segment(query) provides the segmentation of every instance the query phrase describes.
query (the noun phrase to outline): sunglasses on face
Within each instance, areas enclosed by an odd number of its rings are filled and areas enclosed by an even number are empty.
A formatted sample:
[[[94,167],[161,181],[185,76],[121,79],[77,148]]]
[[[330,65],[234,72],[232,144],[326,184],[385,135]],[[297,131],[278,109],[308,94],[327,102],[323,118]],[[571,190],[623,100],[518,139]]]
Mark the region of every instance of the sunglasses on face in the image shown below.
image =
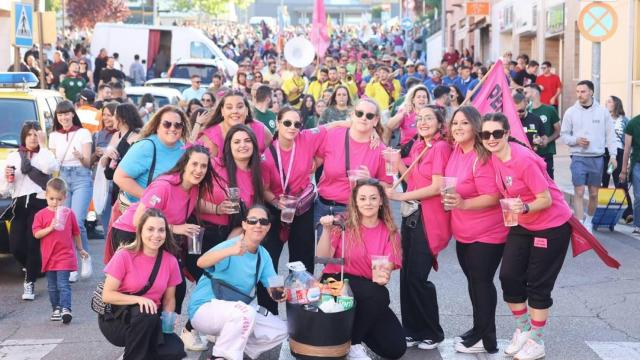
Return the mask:
[[[357,110],[353,113],[355,113],[356,117],[361,118],[364,116],[369,120],[373,120],[376,116],[376,114],[372,113],[366,113],[360,110]]]
[[[163,127],[168,130],[169,129],[173,126],[176,130],[180,130],[183,129],[184,125],[182,122],[177,122],[163,121],[162,124]]]
[[[483,140],[488,140],[492,137],[496,140],[502,139],[506,132],[505,130],[495,130],[491,132],[487,131],[482,131],[480,134],[480,138]]]
[[[525,113],[526,111],[526,109],[518,109],[517,112],[520,113]]]
[[[270,224],[270,220],[267,218],[259,218],[251,217],[246,219],[245,218],[245,222],[250,225],[255,225],[259,223],[260,225],[265,226],[269,225]]]
[[[296,128],[297,129],[301,129],[303,125],[302,122],[297,121],[293,122],[289,120],[286,120],[281,123],[286,127],[290,127],[292,126]]]

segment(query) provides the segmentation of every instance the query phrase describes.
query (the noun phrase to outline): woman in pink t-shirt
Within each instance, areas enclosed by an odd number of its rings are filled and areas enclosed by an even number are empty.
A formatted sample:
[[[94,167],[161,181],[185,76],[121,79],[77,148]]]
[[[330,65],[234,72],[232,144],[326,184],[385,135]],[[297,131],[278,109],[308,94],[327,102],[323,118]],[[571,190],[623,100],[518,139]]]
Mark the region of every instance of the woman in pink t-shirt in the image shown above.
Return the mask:
[[[253,119],[250,108],[249,102],[244,93],[237,91],[229,91],[220,99],[215,111],[211,117],[210,121],[203,120],[195,122],[193,131],[196,133],[202,131],[198,138],[210,151],[213,158],[222,158],[223,154],[224,141],[228,132],[233,125],[243,124],[249,127],[255,134],[259,148],[259,153],[262,153],[271,142],[273,138],[268,128],[262,122]]]
[[[421,349],[435,349],[444,339],[444,333],[439,321],[439,311],[435,285],[428,278],[431,268],[436,266],[438,253],[447,246],[451,235],[449,212],[444,211],[440,190],[445,169],[451,153],[451,145],[443,138],[445,120],[443,112],[434,107],[428,106],[418,111],[416,115],[416,126],[419,137],[412,147],[408,160],[412,162],[422,154],[424,149],[428,148],[419,161],[406,177],[408,187],[406,193],[399,193],[392,189],[386,189],[391,200],[414,202],[417,206],[412,214],[403,214],[402,225],[403,265],[400,276],[400,288],[402,320],[408,347],[417,345]],[[405,173],[406,167],[400,162],[400,171]]]
[[[116,252],[104,269],[106,275],[102,296],[104,303],[112,306],[112,311],[98,317],[99,328],[107,340],[115,346],[124,347],[124,359],[148,359],[152,358],[181,359],[186,356],[183,343],[176,334],[163,334],[161,323],[160,313],[174,313],[176,309],[176,286],[182,282],[180,270],[176,256],[178,249],[172,237],[167,220],[160,210],[151,208],[145,211],[139,218],[134,241]],[[162,257],[156,276],[151,286],[147,290],[146,284],[150,277],[158,256]],[[157,341],[160,335],[164,338],[162,342]],[[144,293],[139,293],[146,289]]]
[[[481,130],[481,115],[473,106],[463,106],[454,112],[449,128],[449,132],[456,143],[445,170],[445,177],[456,177],[455,188],[443,193],[444,205],[451,210],[451,229],[456,242],[457,256],[461,267],[467,279],[470,297],[473,307],[473,328],[462,335],[455,345],[456,351],[464,353],[497,352],[497,345],[495,321],[495,311],[497,303],[497,295],[493,280],[496,271],[501,259],[507,232],[503,224],[499,201],[500,194],[495,182],[495,173],[489,160],[490,154],[482,145],[479,135]]]
[[[417,132],[415,119],[418,112],[429,104],[431,101],[429,93],[427,89],[424,85],[416,85],[408,91],[404,101],[399,107],[395,116],[391,117],[385,125],[389,132],[390,135],[395,129],[400,128],[400,143],[401,147],[404,146],[414,138]]]
[[[345,221],[345,249],[342,248],[340,229],[333,228],[336,218],[331,215],[323,216],[320,220],[324,230],[317,246],[316,254],[321,257],[344,257],[344,276],[348,280],[354,295],[356,311],[352,334],[351,347],[348,358],[369,359],[362,345],[363,342],[376,354],[384,358],[397,359],[403,356],[407,348],[402,327],[397,317],[390,308],[389,292],[385,285],[389,282],[391,271],[401,267],[402,259],[400,235],[391,215],[388,199],[382,185],[375,179],[360,179],[351,193]],[[339,279],[341,270],[337,264],[328,264],[323,271],[323,279],[332,278]],[[374,274],[372,256],[387,256],[387,260],[378,267]]]
[[[496,173],[496,182],[504,198],[513,199],[510,208],[513,213],[518,214],[518,225],[511,227],[504,250],[500,276],[504,298],[516,319],[516,328],[510,344],[504,351],[508,355],[520,359],[537,359],[545,356],[545,349],[543,339],[543,331],[552,303],[551,292],[564,261],[571,237],[572,228],[568,221],[572,216],[571,210],[565,201],[562,193],[547,174],[544,160],[527,147],[516,142],[509,142],[510,127],[507,117],[501,113],[489,113],[482,118],[482,138],[484,147],[492,153],[492,163]],[[531,309],[527,309],[527,301]]]

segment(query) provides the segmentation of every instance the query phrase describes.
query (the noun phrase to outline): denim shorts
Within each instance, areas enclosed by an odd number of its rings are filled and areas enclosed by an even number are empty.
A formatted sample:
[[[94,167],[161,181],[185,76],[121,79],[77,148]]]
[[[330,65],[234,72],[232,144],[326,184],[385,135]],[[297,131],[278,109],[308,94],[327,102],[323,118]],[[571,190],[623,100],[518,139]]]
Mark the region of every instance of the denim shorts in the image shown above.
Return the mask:
[[[577,156],[572,156],[571,159],[572,159],[570,168],[572,176],[572,182],[574,186],[600,186],[602,182],[602,177],[604,162],[604,157],[602,156],[593,157]]]

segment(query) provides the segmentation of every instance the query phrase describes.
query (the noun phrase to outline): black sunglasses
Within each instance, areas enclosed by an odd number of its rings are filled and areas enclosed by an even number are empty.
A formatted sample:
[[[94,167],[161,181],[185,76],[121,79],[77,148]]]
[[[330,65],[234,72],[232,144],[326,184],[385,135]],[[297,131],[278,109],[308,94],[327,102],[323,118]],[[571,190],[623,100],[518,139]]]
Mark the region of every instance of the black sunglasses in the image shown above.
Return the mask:
[[[361,178],[356,181],[356,186],[371,185],[377,185],[381,182],[378,179],[374,178]]]
[[[269,225],[270,224],[270,220],[267,218],[257,218],[251,217],[245,219],[245,222],[250,225],[255,225],[259,223],[260,225],[265,226]]]
[[[289,120],[286,120],[281,123],[286,127],[291,127],[292,125],[297,129],[301,129],[303,125],[302,122],[297,121],[293,122]]]
[[[354,114],[355,112],[356,117],[361,118],[365,115],[368,120],[373,120],[376,116],[376,114],[372,113],[366,113],[360,110],[355,110]]]
[[[517,112],[520,113],[525,113],[526,111],[526,109],[518,109]]]
[[[502,139],[506,132],[507,131],[503,130],[499,129],[500,130],[495,130],[491,132],[487,131],[484,131],[480,132],[480,138],[483,140],[489,140],[492,136],[496,140]]]
[[[162,121],[162,125],[165,129],[169,129],[173,126],[175,129],[180,130],[184,128],[184,124],[182,122],[178,122]]]

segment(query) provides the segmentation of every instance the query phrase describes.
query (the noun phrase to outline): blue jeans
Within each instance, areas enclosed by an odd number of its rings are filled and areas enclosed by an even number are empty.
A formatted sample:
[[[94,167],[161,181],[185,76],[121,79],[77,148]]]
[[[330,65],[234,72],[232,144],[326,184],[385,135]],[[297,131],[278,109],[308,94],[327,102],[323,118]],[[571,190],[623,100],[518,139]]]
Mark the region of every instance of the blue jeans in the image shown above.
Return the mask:
[[[87,233],[84,222],[86,218],[89,206],[92,196],[92,191],[93,183],[91,170],[82,166],[76,167],[62,167],[60,171],[60,176],[67,184],[68,189],[67,193],[67,197],[64,205],[72,209],[75,215],[79,226],[83,248],[88,251],[89,247]]]
[[[633,209],[634,227],[640,227],[640,162],[638,162],[633,165],[631,183],[632,181],[633,192],[634,196]]]
[[[112,181],[109,181],[108,192],[106,201],[104,209],[103,210],[101,215],[100,213],[100,220],[103,228],[103,232],[106,239],[109,223],[111,216],[112,205],[111,202],[112,195],[113,183]]]
[[[50,271],[46,273],[46,275],[48,282],[48,289],[50,301],[53,309],[57,307],[71,309],[71,290],[69,281],[70,271],[64,270],[58,271]]]
[[[314,227],[319,223],[319,219],[324,216],[329,215],[336,215],[339,213],[346,211],[346,206],[330,206],[325,204],[320,201],[319,197],[316,197],[314,205]],[[318,236],[322,235],[322,227],[318,227]]]

